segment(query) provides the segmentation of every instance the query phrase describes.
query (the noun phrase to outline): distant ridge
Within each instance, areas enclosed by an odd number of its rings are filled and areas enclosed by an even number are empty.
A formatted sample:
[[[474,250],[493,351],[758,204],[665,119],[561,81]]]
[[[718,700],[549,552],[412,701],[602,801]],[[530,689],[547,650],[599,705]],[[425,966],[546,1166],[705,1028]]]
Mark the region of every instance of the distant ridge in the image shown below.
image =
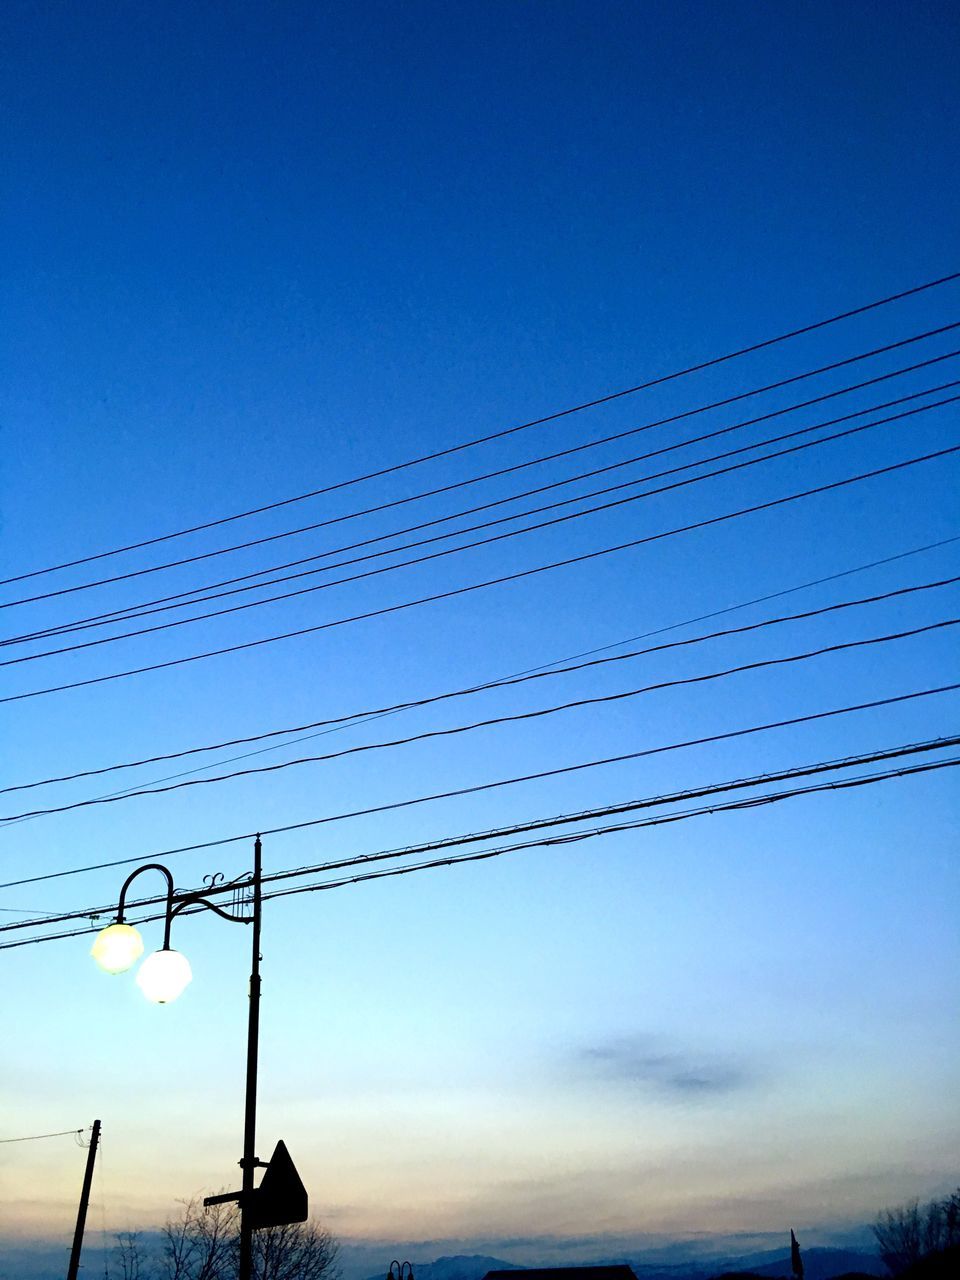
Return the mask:
[[[753,1252],[745,1255],[717,1256],[666,1263],[644,1263],[640,1257],[599,1258],[594,1262],[567,1267],[547,1264],[539,1267],[520,1265],[484,1255],[441,1256],[432,1262],[420,1262],[411,1257],[416,1280],[484,1280],[488,1273],[523,1272],[523,1280],[560,1280],[564,1275],[573,1280],[629,1280],[630,1269],[638,1280],[711,1280],[733,1273],[748,1273],[769,1280],[789,1280],[792,1274],[789,1247]],[[852,1273],[881,1277],[887,1274],[877,1254],[860,1250],[825,1247],[803,1248],[805,1280],[829,1280]],[[367,1280],[384,1280],[384,1272],[371,1276]],[[494,1273],[489,1280],[504,1280]]]
[[[678,1242],[670,1247],[678,1252],[667,1261],[656,1247],[644,1253],[634,1248],[614,1256],[599,1253],[589,1262],[601,1266],[630,1265],[639,1280],[712,1280],[727,1272],[748,1272],[768,1280],[784,1280],[791,1275],[788,1247],[746,1253],[724,1253],[720,1247],[706,1255],[683,1257],[690,1243]],[[382,1254],[385,1262],[373,1275],[368,1245],[363,1263],[344,1267],[345,1280],[385,1280],[388,1259],[398,1256],[412,1260],[416,1280],[482,1280],[488,1271],[525,1272],[515,1280],[529,1280],[532,1269],[493,1256],[480,1254],[441,1255],[433,1261],[417,1261],[417,1248],[430,1249],[428,1241],[413,1245],[374,1245],[375,1256]],[[67,1250],[63,1241],[45,1240],[17,1241],[0,1237],[0,1275],[18,1280],[63,1280]],[[853,1272],[879,1277],[886,1275],[878,1256],[863,1249],[811,1247],[802,1249],[805,1268],[805,1280],[830,1280]],[[92,1239],[84,1253],[86,1268],[91,1276],[103,1273],[105,1257],[100,1241]],[[159,1232],[143,1232],[141,1242],[148,1254],[154,1255],[160,1243]],[[552,1271],[557,1269],[550,1252],[545,1244],[543,1261]],[[647,1263],[640,1259],[652,1256],[658,1260]]]

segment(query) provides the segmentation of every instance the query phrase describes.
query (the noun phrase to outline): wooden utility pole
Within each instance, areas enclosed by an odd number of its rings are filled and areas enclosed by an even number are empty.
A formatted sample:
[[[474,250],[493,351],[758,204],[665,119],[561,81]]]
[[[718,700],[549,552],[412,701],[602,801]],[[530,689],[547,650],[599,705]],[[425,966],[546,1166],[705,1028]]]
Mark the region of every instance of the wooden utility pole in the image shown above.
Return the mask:
[[[79,1205],[75,1232],[67,1276],[67,1280],[77,1280],[81,1252],[95,1160],[100,1136],[101,1121],[97,1119],[93,1123]]]

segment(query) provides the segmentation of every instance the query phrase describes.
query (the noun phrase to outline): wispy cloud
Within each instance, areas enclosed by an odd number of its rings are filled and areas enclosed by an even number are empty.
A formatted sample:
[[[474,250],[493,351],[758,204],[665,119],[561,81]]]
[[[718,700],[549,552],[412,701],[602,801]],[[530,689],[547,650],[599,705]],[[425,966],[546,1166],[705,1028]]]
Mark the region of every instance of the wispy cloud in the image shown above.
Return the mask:
[[[576,1050],[577,1067],[594,1079],[627,1086],[636,1085],[672,1099],[689,1101],[704,1100],[741,1091],[758,1083],[758,1072],[739,1058],[664,1044],[649,1035],[612,1040]]]

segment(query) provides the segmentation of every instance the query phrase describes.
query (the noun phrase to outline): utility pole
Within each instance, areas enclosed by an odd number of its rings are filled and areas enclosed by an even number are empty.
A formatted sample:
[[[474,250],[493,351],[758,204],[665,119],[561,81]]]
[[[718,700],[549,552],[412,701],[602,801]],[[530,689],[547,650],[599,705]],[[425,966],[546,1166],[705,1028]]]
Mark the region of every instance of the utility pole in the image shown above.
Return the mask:
[[[97,1118],[93,1123],[78,1211],[75,1233],[67,1275],[67,1280],[77,1280],[81,1252],[95,1160],[100,1136],[101,1121]]]

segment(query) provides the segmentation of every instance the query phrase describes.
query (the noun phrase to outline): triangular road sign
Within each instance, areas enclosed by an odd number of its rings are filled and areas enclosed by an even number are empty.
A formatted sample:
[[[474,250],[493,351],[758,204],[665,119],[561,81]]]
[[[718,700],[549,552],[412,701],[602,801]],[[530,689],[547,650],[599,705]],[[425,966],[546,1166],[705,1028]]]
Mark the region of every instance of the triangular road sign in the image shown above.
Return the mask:
[[[279,1226],[306,1221],[308,1214],[308,1199],[306,1190],[282,1139],[277,1144],[260,1185],[254,1192],[247,1211],[251,1225],[255,1229]]]

